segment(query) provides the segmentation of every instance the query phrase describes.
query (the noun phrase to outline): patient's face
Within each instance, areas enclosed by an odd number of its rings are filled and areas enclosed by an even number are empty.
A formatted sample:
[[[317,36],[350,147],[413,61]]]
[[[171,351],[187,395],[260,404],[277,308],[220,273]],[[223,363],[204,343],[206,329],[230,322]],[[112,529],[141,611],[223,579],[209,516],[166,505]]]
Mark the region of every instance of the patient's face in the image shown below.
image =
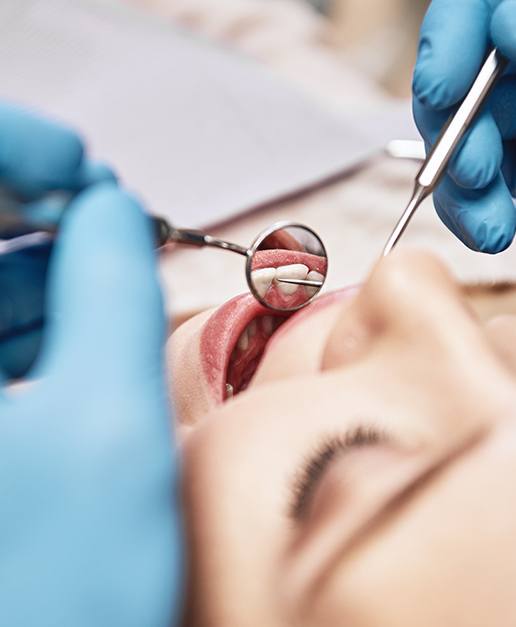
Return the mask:
[[[175,380],[183,443],[185,515],[190,567],[187,624],[194,626],[282,627],[295,626],[411,627],[513,625],[516,615],[516,435],[514,374],[516,326],[508,317],[486,325],[477,320],[444,268],[432,257],[418,253],[398,253],[379,264],[361,290],[342,292],[293,316],[269,337],[278,321],[260,318],[267,313],[245,297],[217,313],[204,314],[178,330],[173,339],[172,373]],[[224,400],[227,381],[234,387],[234,398]],[[251,333],[237,341],[251,324]]]

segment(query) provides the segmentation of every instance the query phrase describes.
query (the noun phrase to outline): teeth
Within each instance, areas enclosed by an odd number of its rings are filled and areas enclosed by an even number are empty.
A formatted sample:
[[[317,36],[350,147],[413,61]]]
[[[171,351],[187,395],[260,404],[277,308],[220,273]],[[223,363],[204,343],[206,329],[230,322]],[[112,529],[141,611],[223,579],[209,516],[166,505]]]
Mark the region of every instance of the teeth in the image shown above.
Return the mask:
[[[272,335],[274,328],[275,323],[274,322],[274,318],[271,316],[264,316],[261,320],[262,324],[262,328],[265,334],[268,336]]]
[[[256,334],[257,330],[257,322],[258,321],[254,320],[248,325],[247,330],[247,332],[249,336],[249,338],[253,338]]]
[[[226,383],[226,397],[227,399],[232,398],[234,394],[234,390],[232,384],[228,383]]]
[[[239,338],[237,345],[240,350],[243,351],[247,350],[247,349],[249,345],[249,335],[247,330],[245,330],[241,335]]]
[[[307,280],[324,282],[325,276],[315,271],[310,271],[307,276]],[[310,286],[305,286],[305,288],[307,292],[310,296],[312,296],[318,292],[320,288],[318,288]]]
[[[276,279],[306,279],[309,269],[305,264],[293,264],[291,265],[283,266],[276,268]],[[293,295],[299,287],[298,285],[293,285],[285,283],[278,283],[279,289],[286,295]]]
[[[262,268],[264,269],[254,270],[251,274],[251,279],[254,286],[259,295],[263,298],[271,285],[276,275],[276,268]]]

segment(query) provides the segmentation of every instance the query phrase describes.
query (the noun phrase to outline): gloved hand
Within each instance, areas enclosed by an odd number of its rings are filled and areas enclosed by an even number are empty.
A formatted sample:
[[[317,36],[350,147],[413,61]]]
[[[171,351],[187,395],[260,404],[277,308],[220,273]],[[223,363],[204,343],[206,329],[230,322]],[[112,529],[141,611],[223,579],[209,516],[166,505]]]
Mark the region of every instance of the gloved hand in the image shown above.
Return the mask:
[[[75,133],[63,127],[40,118],[20,109],[0,103],[0,220],[8,199],[10,209],[29,220],[49,222],[58,219],[66,202],[62,197],[48,198],[48,193],[63,192],[72,197],[84,189],[99,182],[116,180],[113,172],[103,164],[93,162],[86,158],[83,143]],[[49,248],[39,247],[35,249],[6,256],[0,255],[0,366],[8,377],[18,377],[26,373],[36,357],[40,343],[43,320],[46,270],[49,254]]]
[[[443,223],[471,249],[495,254],[510,246],[516,231],[516,212],[511,195],[516,195],[516,81],[513,64],[495,90],[488,105],[465,140],[460,151],[452,161],[447,175],[434,195],[435,207]],[[429,148],[435,140],[445,122],[466,94],[478,72],[488,51],[495,45],[512,63],[516,62],[516,2],[512,0],[433,0],[423,23],[418,59],[413,82],[414,100],[413,105],[416,122]]]
[[[113,184],[103,184],[82,193],[70,206],[50,262],[46,326],[43,347],[35,372],[36,380],[26,389],[0,391],[0,624],[12,627],[166,627],[173,625],[180,591],[180,542],[178,521],[175,514],[176,480],[163,361],[165,323],[150,225],[137,203]]]

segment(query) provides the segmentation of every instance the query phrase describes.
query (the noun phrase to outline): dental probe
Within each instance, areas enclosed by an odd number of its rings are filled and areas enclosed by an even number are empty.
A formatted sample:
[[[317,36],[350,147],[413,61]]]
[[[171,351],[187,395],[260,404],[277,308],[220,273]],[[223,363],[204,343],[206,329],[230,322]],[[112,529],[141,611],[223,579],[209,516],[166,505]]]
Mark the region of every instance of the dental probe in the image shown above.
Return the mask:
[[[323,283],[322,281],[307,280],[301,279],[281,279],[275,278],[274,280],[277,282],[289,284],[294,285],[299,285],[311,287],[322,287]]]
[[[471,88],[455,115],[451,117],[439,136],[416,177],[414,190],[408,205],[394,229],[387,242],[383,251],[383,257],[387,256],[397,244],[420,205],[434,190],[439,183],[457,147],[472,124],[496,83],[508,65],[508,61],[495,48],[487,58]]]

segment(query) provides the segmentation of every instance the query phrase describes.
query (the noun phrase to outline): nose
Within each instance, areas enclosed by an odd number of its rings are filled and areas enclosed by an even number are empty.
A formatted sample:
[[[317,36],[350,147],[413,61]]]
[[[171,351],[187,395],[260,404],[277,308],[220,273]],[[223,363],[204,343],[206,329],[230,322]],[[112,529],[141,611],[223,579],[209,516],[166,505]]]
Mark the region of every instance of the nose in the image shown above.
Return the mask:
[[[459,438],[474,431],[485,432],[504,417],[511,417],[516,400],[513,377],[494,349],[483,327],[467,303],[461,289],[440,261],[428,253],[399,251],[378,263],[356,298],[339,316],[326,344],[322,360],[322,368],[366,372],[370,380],[371,393],[382,394],[416,415],[426,412],[436,435],[447,433],[447,441],[453,442],[452,432]]]
[[[423,343],[430,348],[460,351],[464,350],[465,343],[472,342],[476,346],[480,340],[477,321],[465,300],[461,290],[443,264],[434,256],[428,253],[411,251],[397,251],[376,265],[354,301],[343,309],[329,337],[323,354],[322,365],[323,369],[339,368],[363,358],[373,346],[377,347],[398,344],[398,349],[407,350]]]

